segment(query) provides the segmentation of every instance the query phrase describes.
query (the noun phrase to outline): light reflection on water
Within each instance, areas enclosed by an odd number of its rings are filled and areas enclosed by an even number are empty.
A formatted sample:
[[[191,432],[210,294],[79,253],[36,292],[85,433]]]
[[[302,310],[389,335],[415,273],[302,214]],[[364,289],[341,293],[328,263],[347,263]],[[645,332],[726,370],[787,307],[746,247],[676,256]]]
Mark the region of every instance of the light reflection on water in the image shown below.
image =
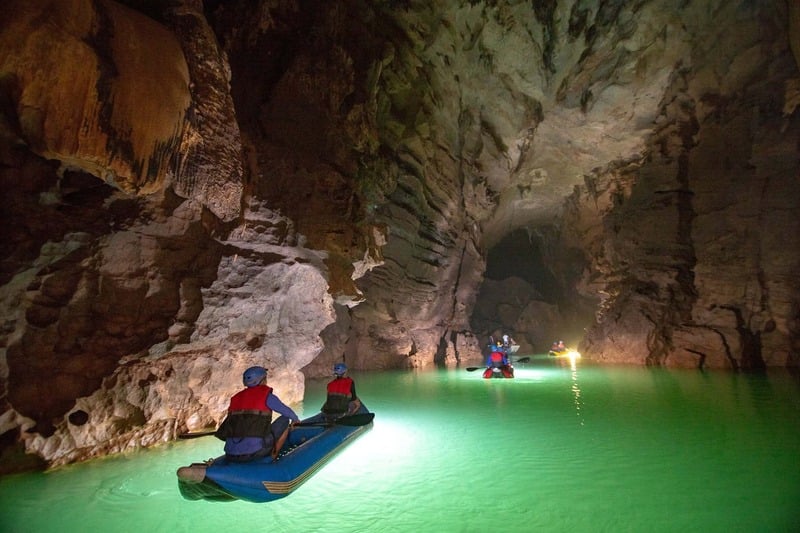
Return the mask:
[[[581,361],[556,361],[537,355],[530,364],[517,365],[515,380],[486,380],[463,369],[354,375],[360,396],[376,414],[374,429],[356,441],[288,498],[267,504],[191,502],[180,498],[175,475],[176,467],[220,454],[221,443],[212,437],[178,442],[154,449],[64,468],[49,473],[12,476],[0,479],[0,532],[139,531],[203,532],[249,528],[274,532],[535,531],[795,531],[800,521],[800,465],[796,449],[800,438],[800,396],[796,381],[781,372],[765,377],[636,368],[598,368]],[[299,410],[311,415],[321,404],[324,382],[309,383],[307,397]]]

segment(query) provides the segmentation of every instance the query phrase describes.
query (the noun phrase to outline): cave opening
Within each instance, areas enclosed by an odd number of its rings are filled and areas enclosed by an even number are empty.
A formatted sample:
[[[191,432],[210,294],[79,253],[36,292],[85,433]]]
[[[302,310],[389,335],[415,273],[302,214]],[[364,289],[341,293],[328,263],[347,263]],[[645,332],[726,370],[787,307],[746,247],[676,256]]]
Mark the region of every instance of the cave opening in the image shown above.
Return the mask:
[[[513,277],[518,277],[530,284],[545,302],[556,303],[560,298],[561,290],[556,279],[544,263],[542,249],[544,245],[543,239],[535,233],[522,229],[517,229],[507,235],[495,246],[488,251],[486,266],[485,278],[496,281],[503,281]]]
[[[471,326],[474,332],[488,344],[490,338],[509,333],[520,346],[523,352],[545,351],[553,339],[563,334],[565,315],[563,307],[567,293],[563,279],[554,270],[556,254],[552,252],[554,230],[545,228],[534,230],[522,228],[510,232],[488,250],[484,280],[479,291],[471,319]]]

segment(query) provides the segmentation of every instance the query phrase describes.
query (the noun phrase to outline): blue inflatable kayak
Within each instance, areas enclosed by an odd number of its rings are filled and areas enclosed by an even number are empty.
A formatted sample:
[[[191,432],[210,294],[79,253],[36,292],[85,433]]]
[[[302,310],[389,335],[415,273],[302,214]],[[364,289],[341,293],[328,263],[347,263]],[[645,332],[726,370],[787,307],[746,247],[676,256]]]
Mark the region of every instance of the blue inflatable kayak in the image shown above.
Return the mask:
[[[224,455],[208,462],[198,463],[179,468],[177,472],[179,489],[183,497],[188,500],[228,501],[239,499],[254,502],[267,502],[287,496],[309,478],[343,448],[372,427],[374,414],[367,412],[364,405],[357,414],[343,417],[332,423],[317,422],[318,416],[305,420],[292,429],[276,461],[269,456],[244,463],[229,462]]]

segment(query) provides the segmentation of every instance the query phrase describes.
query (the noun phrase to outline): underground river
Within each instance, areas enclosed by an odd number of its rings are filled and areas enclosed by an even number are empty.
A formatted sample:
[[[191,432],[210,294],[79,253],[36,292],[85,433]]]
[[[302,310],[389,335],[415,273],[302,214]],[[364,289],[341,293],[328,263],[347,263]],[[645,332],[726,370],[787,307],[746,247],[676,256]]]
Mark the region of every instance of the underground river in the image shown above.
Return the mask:
[[[800,390],[797,379],[775,369],[765,376],[629,367],[602,367],[535,354],[529,363],[518,364],[515,380],[483,380],[480,371],[469,372],[465,368],[414,372],[352,373],[360,397],[376,415],[373,429],[350,445],[289,497],[269,503],[185,501],[178,492],[175,470],[180,466],[219,455],[223,444],[213,437],[175,442],[155,448],[39,473],[0,477],[0,532],[215,532],[227,530],[285,532],[324,531],[353,532],[453,532],[515,531],[795,532],[800,524]],[[324,381],[308,381],[305,402],[295,408],[303,417],[315,413],[323,401]]]

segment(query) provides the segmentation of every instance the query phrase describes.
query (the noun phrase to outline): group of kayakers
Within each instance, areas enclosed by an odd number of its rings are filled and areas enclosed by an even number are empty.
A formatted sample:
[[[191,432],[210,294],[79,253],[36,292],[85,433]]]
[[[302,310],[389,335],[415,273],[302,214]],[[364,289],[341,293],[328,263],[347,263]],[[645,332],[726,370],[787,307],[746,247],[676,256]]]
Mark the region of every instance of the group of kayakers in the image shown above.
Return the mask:
[[[255,366],[247,369],[242,376],[244,388],[231,398],[226,418],[214,435],[225,441],[225,453],[228,460],[236,462],[245,462],[270,455],[275,461],[293,426],[301,421],[298,415],[282,401],[266,383],[268,372],[265,367]],[[361,403],[356,393],[354,380],[347,376],[347,366],[340,362],[333,365],[333,380],[327,384],[327,398],[319,414],[306,421],[313,423],[330,423],[343,416],[351,415],[359,410]],[[489,352],[483,377],[514,377],[514,367],[509,357],[518,343],[506,333],[496,341],[490,336]],[[551,354],[566,350],[563,340],[552,343]],[[281,415],[272,421],[273,411]]]
[[[246,462],[270,455],[276,461],[292,426],[300,422],[298,415],[280,400],[271,387],[266,385],[268,370],[260,366],[253,366],[244,371],[242,379],[245,388],[237,393],[231,398],[226,417],[214,435],[225,441],[224,451],[228,460],[235,462]],[[346,375],[348,367],[343,363],[336,363],[333,367],[334,379],[327,384],[327,398],[319,414],[305,422],[331,422],[341,417],[355,413],[362,405],[356,394],[354,381]],[[272,421],[273,411],[277,412],[280,416]]]

